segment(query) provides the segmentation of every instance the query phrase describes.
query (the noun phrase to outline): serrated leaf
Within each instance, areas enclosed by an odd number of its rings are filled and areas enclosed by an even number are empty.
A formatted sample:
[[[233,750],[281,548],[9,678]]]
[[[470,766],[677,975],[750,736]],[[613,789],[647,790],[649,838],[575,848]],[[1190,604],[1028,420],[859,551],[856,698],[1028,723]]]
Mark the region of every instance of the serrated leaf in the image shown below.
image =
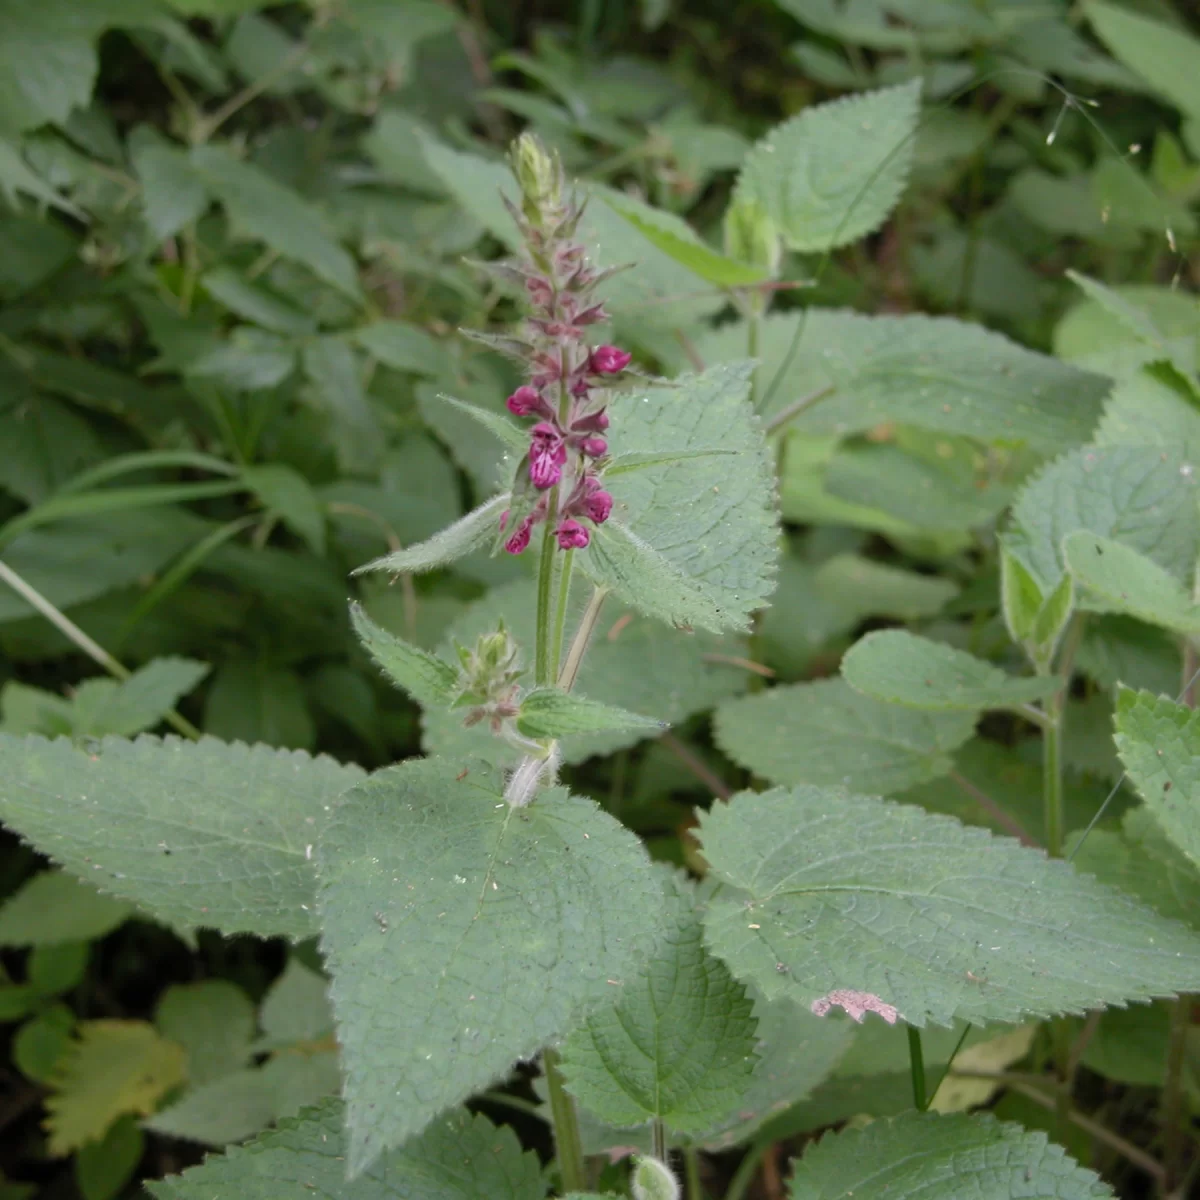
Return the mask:
[[[502,447],[520,457],[527,453],[530,445],[528,432],[517,426],[510,420],[499,414],[444,394],[439,394],[438,401],[449,405],[458,411],[463,413],[494,435]]]
[[[531,738],[549,738],[630,730],[663,731],[665,723],[653,718],[645,717],[618,707],[554,688],[534,689],[522,698],[517,720],[518,731]]]
[[[657,1118],[679,1133],[700,1133],[737,1107],[749,1088],[754,1064],[755,1029],[751,999],[723,965],[706,950],[693,886],[674,876],[667,881],[665,910],[661,916],[659,940],[636,978],[627,982],[614,1005],[594,1011],[565,1042],[562,1067],[569,1089],[589,1111],[613,1125],[634,1125]]]
[[[105,455],[102,443],[90,424],[70,406],[54,398],[23,387],[9,385],[5,389],[8,393],[0,402],[0,419],[5,431],[5,454],[0,466],[0,486],[31,505],[43,501],[82,469],[93,465]]]
[[[855,690],[886,702],[924,710],[973,712],[984,709],[1011,708],[1043,699],[1064,685],[1058,677],[1016,678],[962,650],[897,629],[872,632],[861,639],[843,656],[842,675]]]
[[[376,473],[385,442],[379,422],[364,387],[358,359],[351,345],[339,336],[324,336],[307,340],[303,345],[302,360],[303,369],[312,386],[312,395],[329,416],[332,424],[331,432],[340,465],[346,474],[363,475]]]
[[[1171,369],[1160,363],[1138,369],[1117,383],[1110,397],[1095,435],[1097,445],[1151,445],[1168,449],[1192,464],[1200,457],[1200,406],[1192,396],[1188,385]]]
[[[94,941],[104,936],[134,914],[131,906],[103,895],[68,875],[53,871],[43,871],[32,877],[0,907],[0,946],[42,945],[73,941]]]
[[[908,176],[920,104],[921,84],[916,82],[844,98],[805,110],[769,133],[747,156],[735,191],[735,203],[757,202],[768,214],[791,249],[807,252],[828,250],[845,245],[879,228],[898,201]]]
[[[1138,339],[1154,346],[1161,351],[1164,344],[1162,335],[1146,310],[1133,303],[1119,292],[1103,283],[1079,272],[1068,269],[1065,273],[1085,294]]]
[[[1064,538],[1063,550],[1066,568],[1095,608],[1105,611],[1126,613],[1149,623],[1184,634],[1200,634],[1200,609],[1179,580],[1156,563],[1123,544],[1085,531],[1079,531]]]
[[[238,316],[272,332],[287,336],[304,337],[316,332],[316,323],[312,317],[283,297],[258,283],[252,282],[231,267],[222,264],[202,276],[201,284],[209,294]]]
[[[60,1003],[46,1008],[21,1026],[13,1036],[11,1053],[13,1062],[27,1078],[43,1084],[50,1083],[63,1056],[71,1046],[71,1034],[76,1022],[75,1014],[67,1005]]]
[[[375,774],[343,796],[323,835],[318,854],[323,947],[332,977],[331,993],[346,1074],[350,1174],[358,1174],[385,1150],[420,1132],[436,1114],[461,1101],[570,1028],[586,1009],[610,995],[609,979],[625,979],[649,942],[661,905],[661,890],[640,842],[590,802],[550,788],[525,809],[515,810],[504,801],[502,773],[478,763],[415,759]]]
[[[1115,718],[1117,750],[1133,783],[1167,836],[1194,863],[1200,865],[1200,712],[1151,693],[1122,689],[1118,693]]]
[[[283,463],[267,463],[243,468],[242,477],[247,487],[255,493],[261,503],[295,533],[306,541],[315,554],[325,554],[326,536],[325,517],[313,486],[295,469]]]
[[[972,735],[975,713],[923,713],[856,693],[842,678],[780,687],[722,704],[717,711],[714,736],[721,749],[737,762],[774,783],[800,783],[870,789],[886,795],[943,774],[951,769],[950,753]]]
[[[73,990],[81,983],[87,970],[90,948],[86,942],[71,941],[48,944],[34,947],[27,961],[27,981],[41,997],[51,997]]]
[[[353,1181],[346,1181],[345,1158],[349,1150],[343,1131],[342,1103],[329,1101],[281,1123],[280,1128],[178,1175],[147,1184],[151,1193],[162,1200],[212,1200],[212,1196],[236,1196],[243,1200],[310,1200],[314,1193],[345,1200],[517,1200],[542,1200],[546,1192],[536,1154],[522,1151],[512,1129],[495,1127],[484,1117],[457,1110],[440,1119],[402,1149],[391,1152]]]
[[[597,530],[596,547],[579,561],[600,583],[613,587],[626,602],[670,621],[711,629],[742,628],[772,592],[778,552],[777,517],[772,507],[772,472],[763,435],[749,403],[751,366],[735,361],[674,381],[673,386],[615,395],[610,406],[610,443],[614,454],[666,453],[722,447],[731,453],[651,467],[613,479],[614,519],[626,527],[609,534],[610,522]],[[642,542],[693,585],[688,589],[653,555],[645,553]]]
[[[46,1101],[50,1154],[64,1155],[103,1135],[118,1117],[128,1113],[149,1115],[161,1097],[185,1079],[183,1049],[160,1036],[153,1026],[143,1021],[99,1020],[81,1022],[76,1028],[77,1036],[61,1061],[54,1079],[54,1089]]]
[[[406,691],[421,704],[432,707],[448,707],[459,693],[459,672],[447,662],[383,629],[370,620],[358,604],[350,604],[351,621],[359,638],[377,664],[394,683]]]
[[[212,979],[189,984],[174,984],[164,992],[155,1009],[155,1024],[162,1035],[182,1047],[186,1055],[186,1073],[190,1085],[199,1085],[229,1074],[245,1065],[250,1056],[256,1023],[254,1004],[242,989],[228,980]]]
[[[912,1025],[1021,1020],[1194,990],[1200,985],[1200,940],[1190,931],[1036,851],[949,818],[904,805],[812,786],[743,794],[701,816],[700,839],[714,878],[726,885],[711,901],[705,928],[710,945],[739,977],[753,980],[767,996],[788,995],[819,1012],[833,1004],[891,1013]]]
[[[198,219],[209,206],[210,198],[206,183],[185,152],[177,147],[134,135],[130,140],[131,157],[142,187],[142,202],[146,223],[160,242],[173,236],[190,223]]]
[[[112,738],[80,750],[68,742],[0,735],[0,820],[47,855],[103,891],[131,901],[170,924],[183,928],[207,927],[272,936],[308,937],[315,931],[314,880],[309,859],[316,832],[334,798],[363,777],[359,768],[306,754],[204,740],[197,743],[142,737],[131,743]]]
[[[501,515],[510,503],[510,497],[505,493],[494,497],[426,541],[374,560],[356,569],[355,574],[373,571],[387,571],[399,574],[421,572],[444,566],[481,548],[492,540],[498,528]]]
[[[73,734],[99,737],[113,735],[129,737],[157,726],[182,696],[192,691],[209,672],[208,664],[173,657],[153,659],[121,682],[100,678],[86,680],[76,690],[72,702],[70,716]]]
[[[1086,441],[1094,429],[1111,381],[1027,349],[997,333],[952,318],[917,315],[874,316],[810,307],[801,315],[777,314],[763,320],[759,354],[764,387],[781,378],[762,414],[767,421],[804,397],[832,388],[785,427],[800,433],[844,436],[866,432],[885,422],[994,442],[1023,442],[1042,453],[1057,453]],[[722,361],[745,353],[745,325],[736,322],[700,339],[697,348],[706,361]]]
[[[1011,639],[1019,645],[1031,638],[1043,601],[1042,592],[1037,582],[1017,557],[1001,543],[1000,550],[1000,589],[1003,617]]]
[[[690,450],[636,451],[620,454],[613,457],[604,471],[605,480],[630,472],[650,467],[670,464],[697,458],[704,458],[713,455],[733,454],[738,452],[721,447]]]
[[[825,1136],[797,1162],[790,1187],[790,1200],[838,1200],[849,1195],[862,1200],[959,1200],[967,1194],[977,1200],[1015,1200],[1019,1197],[1054,1197],[1058,1200],[1094,1200],[1115,1195],[1094,1173],[1079,1166],[1043,1134],[984,1115],[914,1113]]]
[[[1115,540],[1148,557],[1181,581],[1190,580],[1200,541],[1200,527],[1195,518],[1197,498],[1196,477],[1192,465],[1182,460],[1177,451],[1137,445],[1079,448],[1054,462],[1023,487],[1012,510],[1012,524],[1004,539],[1008,549],[1019,558],[1045,595],[1057,585],[1065,569],[1062,546],[1064,537],[1081,530]]]

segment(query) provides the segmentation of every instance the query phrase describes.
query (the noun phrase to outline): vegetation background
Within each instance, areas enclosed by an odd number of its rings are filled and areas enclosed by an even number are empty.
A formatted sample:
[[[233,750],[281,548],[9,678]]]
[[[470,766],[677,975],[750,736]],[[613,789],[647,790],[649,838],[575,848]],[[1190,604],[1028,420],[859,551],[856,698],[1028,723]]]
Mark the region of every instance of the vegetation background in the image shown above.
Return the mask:
[[[345,600],[352,594],[376,622],[431,649],[474,637],[502,614],[519,630],[513,598],[528,564],[477,554],[421,579],[347,578],[365,560],[429,536],[489,494],[493,456],[487,434],[437,398],[445,391],[499,412],[514,380],[502,359],[456,335],[460,326],[505,328],[519,313],[511,297],[465,263],[501,250],[469,156],[495,159],[523,127],[559,150],[571,175],[644,201],[718,251],[732,184],[753,143],[814,103],[922,80],[924,107],[900,206],[879,232],[829,253],[787,252],[754,352],[782,413],[822,387],[821,356],[846,374],[867,358],[881,419],[850,430],[798,430],[781,440],[780,501],[789,537],[776,596],[751,641],[676,634],[616,615],[605,624],[595,675],[615,681],[612,700],[673,721],[657,740],[615,740],[566,770],[572,789],[597,798],[665,860],[697,867],[692,809],[768,770],[738,751],[736,697],[836,673],[843,649],[873,625],[899,622],[988,658],[1005,656],[995,536],[1021,479],[1044,457],[889,415],[889,397],[966,387],[962,371],[996,353],[976,325],[1118,381],[1159,355],[1196,367],[1197,202],[1200,198],[1200,36],[1194,4],[1044,0],[395,0],[0,0],[0,730],[81,739],[172,730],[323,753],[367,768],[460,743],[463,735],[386,686],[352,634]],[[0,1197],[123,1197],[337,1089],[336,1055],[315,945],[172,931],[72,880],[6,833],[0,843]],[[975,736],[880,746],[833,720],[833,693],[790,727],[783,775],[852,744],[863,765],[854,785],[1042,841],[1036,735],[1010,714],[988,716]],[[1161,1004],[1105,1014],[1082,1040],[1069,1151],[1131,1197],[1154,1193],[1168,1009]],[[732,293],[616,220],[604,256],[639,263],[614,310],[640,364],[667,375],[747,353],[747,329]],[[1088,627],[1067,728],[1067,830],[1081,829],[1120,774],[1109,733],[1115,681],[1176,693],[1180,651],[1152,625],[1112,616]],[[778,1200],[783,1156],[821,1129],[909,1104],[907,1048],[875,1022],[807,1077],[812,1092],[758,1148],[739,1186]],[[985,1105],[1034,1129],[1053,1120],[1020,1072],[1042,1055],[1031,1027],[978,1047],[974,1065],[1009,1077],[958,1082],[937,1100],[947,1110]],[[850,320],[795,336],[802,311],[812,305],[874,314],[943,313],[964,325],[906,327],[889,356]],[[480,1102],[543,1152],[549,1140],[527,1080]],[[1153,354],[1072,272],[1112,285],[1164,339]],[[732,1150],[705,1160],[714,1196],[744,1161]],[[1187,1103],[1200,1104],[1200,1041],[1188,1051]],[[935,1074],[956,1047],[950,1032],[925,1047]],[[859,138],[826,148],[852,179]],[[929,355],[946,367],[938,380],[916,379]]]

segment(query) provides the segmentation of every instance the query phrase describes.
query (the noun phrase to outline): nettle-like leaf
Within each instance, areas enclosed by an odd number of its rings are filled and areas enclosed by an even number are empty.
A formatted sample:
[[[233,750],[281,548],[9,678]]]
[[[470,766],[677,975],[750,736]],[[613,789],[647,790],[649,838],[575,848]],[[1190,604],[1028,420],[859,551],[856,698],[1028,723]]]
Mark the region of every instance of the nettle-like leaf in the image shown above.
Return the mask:
[[[747,156],[735,192],[735,203],[756,203],[768,214],[791,249],[808,252],[827,250],[850,243],[880,227],[900,198],[909,172],[920,104],[921,83],[916,80],[899,86],[845,98],[807,109],[770,132]]]
[[[1168,837],[1194,864],[1200,865],[1200,712],[1151,693],[1121,689],[1116,700],[1116,746],[1130,778]]]
[[[575,694],[548,687],[534,690],[522,698],[517,718],[518,730],[526,736],[536,738],[557,738],[565,736],[633,730],[660,733],[664,727],[663,722]]]
[[[686,634],[608,602],[581,668],[576,690],[587,699],[645,714],[674,726],[745,689],[746,670],[727,660],[745,653],[741,639],[723,640],[704,632]],[[535,633],[536,599],[533,583],[522,580],[493,590],[450,626],[440,652],[445,659],[453,654],[453,641],[470,646],[502,621],[524,653],[525,666],[531,667]],[[503,766],[514,766],[520,755],[483,725],[464,729],[461,713],[430,706],[423,712],[424,750],[451,760],[474,755]],[[560,747],[564,762],[573,763],[630,746],[660,730],[644,726],[615,731],[569,735]],[[570,636],[585,597],[581,579],[574,588],[566,635]],[[531,671],[521,681],[532,685]]]
[[[374,660],[389,678],[423,705],[445,707],[452,703],[459,691],[459,672],[447,662],[383,629],[370,620],[357,603],[350,606],[351,620],[356,633]]]
[[[989,1115],[913,1113],[826,1135],[797,1162],[788,1193],[791,1200],[840,1200],[851,1195],[857,1200],[959,1200],[968,1194],[975,1200],[1015,1200],[1019,1197],[1053,1197],[1057,1200],[1094,1200],[1115,1195],[1092,1171],[1083,1169],[1042,1132],[1029,1132],[1019,1125],[997,1121]]]
[[[1200,539],[1200,523],[1196,522],[1197,482],[1195,469],[1173,449],[1136,446],[1082,447],[1058,459],[1030,481],[1017,498],[1005,542],[1007,549],[1019,558],[1046,596],[1054,589],[1064,572],[1063,539],[1080,530],[1113,539],[1144,555],[1182,581],[1190,581]]]
[[[164,1200],[210,1200],[214,1196],[236,1196],[245,1200],[310,1200],[315,1194],[345,1200],[481,1200],[542,1200],[545,1190],[537,1155],[523,1151],[511,1129],[494,1127],[487,1118],[458,1109],[435,1122],[419,1137],[382,1159],[355,1180],[347,1183],[345,1168],[346,1146],[341,1102],[330,1100],[280,1124],[279,1128],[246,1145],[232,1149],[178,1175],[146,1184],[153,1195]]]
[[[914,807],[812,786],[738,795],[701,816],[702,851],[722,888],[711,901],[705,927],[709,943],[739,977],[753,980],[768,997],[787,995],[821,1013],[834,1006],[901,1018],[912,1025],[1021,1020],[1195,990],[1200,984],[1200,937],[1038,851]]]
[[[714,732],[719,747],[735,761],[774,783],[805,783],[866,789],[888,794],[949,772],[952,766],[950,753],[973,734],[975,713],[925,713],[863,695],[840,678],[773,688],[759,694],[730,701],[718,707]]]
[[[726,453],[645,467],[612,479],[618,534],[599,527],[596,549],[582,556],[581,563],[591,576],[636,608],[669,621],[711,629],[742,628],[773,591],[778,547],[777,519],[771,503],[772,471],[763,435],[749,402],[751,364],[725,363],[698,375],[682,377],[671,386],[615,395],[610,406],[610,442],[615,455],[721,449]]]
[[[350,1172],[357,1175],[382,1152],[422,1130],[437,1113],[463,1100],[572,1027],[586,1009],[612,996],[613,982],[626,980],[649,943],[662,905],[661,889],[640,842],[591,802],[551,788],[527,808],[516,810],[504,802],[502,774],[482,763],[415,759],[377,773],[342,797],[323,835],[318,853],[322,942],[333,979],[331,993],[344,1057]]]
[[[501,516],[511,501],[507,493],[495,496],[424,542],[408,547],[372,561],[356,569],[355,574],[377,571],[389,571],[397,574],[423,572],[442,567],[487,545],[496,537]]]
[[[1200,407],[1191,393],[1191,386],[1166,364],[1157,363],[1138,370],[1116,384],[1095,434],[1095,442],[1100,445],[1152,445],[1171,449],[1193,464],[1200,456]],[[1193,310],[1193,324],[1197,316]]]
[[[160,1033],[183,1048],[186,1054],[187,1076],[190,1085],[202,1084],[221,1077],[242,1067],[250,1056],[256,1023],[254,1004],[242,989],[228,980],[208,979],[189,984],[176,984],[169,987],[160,999],[155,1010],[155,1023]]]
[[[901,630],[884,630],[868,634],[848,650],[842,661],[842,674],[851,687],[878,700],[923,710],[974,712],[982,709],[1015,707],[1045,698],[1064,684],[1058,677],[1016,678],[966,652]]]
[[[705,947],[694,886],[682,878],[669,877],[657,945],[635,980],[628,982],[614,1005],[596,1010],[566,1041],[562,1067],[569,1089],[590,1112],[614,1125],[636,1125],[658,1118],[671,1130],[683,1133],[700,1133],[737,1108],[750,1085],[754,1064],[755,1024],[745,989]]]
[[[1056,453],[1085,442],[1095,427],[1111,381],[1016,344],[1000,334],[951,318],[916,315],[873,316],[811,307],[799,315],[777,314],[763,321],[760,348],[762,379],[772,381],[783,370],[782,380],[763,412],[768,421],[793,403],[826,388],[831,391],[786,425],[799,433],[842,436],[869,431],[884,421],[987,441],[1022,442],[1043,453]],[[745,325],[733,324],[704,337],[697,346],[706,361],[720,361],[745,353]]]
[[[211,927],[227,932],[306,938],[315,932],[314,878],[310,862],[318,830],[333,799],[363,777],[359,768],[303,753],[223,743],[207,738],[195,744],[173,738],[106,739],[83,750],[64,740],[0,736],[0,820],[42,852],[97,888],[135,903],[163,921],[180,928]]]
[[[92,941],[103,937],[135,913],[130,905],[99,893],[89,886],[60,871],[42,871],[28,880],[0,906],[0,946],[33,946],[75,941]]]
[[[1110,612],[1126,613],[1149,623],[1185,634],[1200,634],[1200,609],[1178,578],[1150,559],[1123,544],[1087,531],[1078,531],[1063,539],[1063,552],[1067,569],[1082,590],[1089,607]]]

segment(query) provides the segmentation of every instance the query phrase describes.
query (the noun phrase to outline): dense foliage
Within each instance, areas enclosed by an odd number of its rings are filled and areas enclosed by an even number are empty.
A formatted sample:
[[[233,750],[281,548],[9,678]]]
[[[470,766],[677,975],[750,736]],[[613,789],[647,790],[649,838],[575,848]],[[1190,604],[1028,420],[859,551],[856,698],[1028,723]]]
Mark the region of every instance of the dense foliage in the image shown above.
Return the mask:
[[[0,965],[0,1013],[8,1036],[0,1113],[0,1198],[155,1195],[170,1200],[724,1198],[1185,1197],[1200,1182],[1200,718],[1194,711],[1198,642],[1200,31],[1165,0],[294,0],[0,0]]]

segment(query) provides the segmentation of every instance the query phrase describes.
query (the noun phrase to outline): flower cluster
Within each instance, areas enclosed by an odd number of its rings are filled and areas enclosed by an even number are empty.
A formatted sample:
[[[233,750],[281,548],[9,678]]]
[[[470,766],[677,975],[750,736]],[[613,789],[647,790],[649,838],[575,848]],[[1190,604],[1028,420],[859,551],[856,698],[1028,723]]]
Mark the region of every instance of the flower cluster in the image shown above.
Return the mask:
[[[509,207],[524,239],[525,256],[505,269],[522,281],[531,309],[522,337],[509,344],[527,368],[530,378],[507,398],[507,407],[515,416],[533,419],[528,455],[521,461],[514,484],[512,508],[502,516],[501,529],[508,533],[505,550],[518,555],[528,547],[534,526],[550,521],[560,548],[586,548],[591,536],[589,525],[601,525],[610,515],[614,499],[603,487],[596,465],[609,449],[604,435],[609,425],[607,384],[629,367],[630,354],[612,345],[590,346],[587,328],[608,318],[601,303],[595,299],[596,286],[613,272],[593,270],[576,235],[584,207],[565,187],[561,163],[530,136],[523,136],[516,144],[512,163],[522,194],[522,208]]]

